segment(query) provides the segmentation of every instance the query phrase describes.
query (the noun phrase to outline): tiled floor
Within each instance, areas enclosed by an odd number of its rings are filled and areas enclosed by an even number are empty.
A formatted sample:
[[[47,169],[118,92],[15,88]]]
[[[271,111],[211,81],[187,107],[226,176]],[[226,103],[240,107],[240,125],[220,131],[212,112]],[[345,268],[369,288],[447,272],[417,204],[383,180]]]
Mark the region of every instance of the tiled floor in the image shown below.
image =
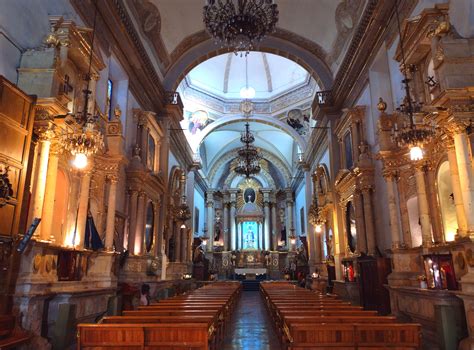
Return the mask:
[[[276,335],[271,326],[260,292],[244,291],[242,294],[241,299],[234,312],[233,318],[227,330],[227,335],[221,349],[226,350],[280,350],[280,345]]]

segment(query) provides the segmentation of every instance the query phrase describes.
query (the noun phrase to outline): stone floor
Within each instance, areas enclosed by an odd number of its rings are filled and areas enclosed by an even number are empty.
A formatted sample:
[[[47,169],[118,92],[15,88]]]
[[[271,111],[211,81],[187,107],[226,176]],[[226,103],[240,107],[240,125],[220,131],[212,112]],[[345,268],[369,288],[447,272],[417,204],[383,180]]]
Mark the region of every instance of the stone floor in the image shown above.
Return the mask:
[[[220,350],[280,350],[280,345],[276,335],[270,323],[268,315],[263,301],[259,292],[253,291],[244,291],[238,304],[234,312],[233,318],[230,323],[227,331],[227,335]]]

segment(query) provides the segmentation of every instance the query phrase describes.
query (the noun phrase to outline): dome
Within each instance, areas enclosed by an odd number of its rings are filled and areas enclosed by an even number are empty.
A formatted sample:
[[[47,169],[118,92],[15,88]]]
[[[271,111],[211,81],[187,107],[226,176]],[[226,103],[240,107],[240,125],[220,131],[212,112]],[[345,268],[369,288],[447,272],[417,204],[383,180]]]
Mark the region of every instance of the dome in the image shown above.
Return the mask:
[[[298,64],[286,58],[274,54],[254,51],[249,53],[247,57],[241,57],[231,53],[222,54],[209,59],[200,64],[190,71],[186,78],[188,86],[206,93],[223,100],[240,100],[242,96],[241,92],[247,92],[246,87],[252,91],[252,99],[261,100],[269,100],[293,90],[308,84],[311,78],[310,74]],[[246,60],[248,67],[248,87],[246,83]]]

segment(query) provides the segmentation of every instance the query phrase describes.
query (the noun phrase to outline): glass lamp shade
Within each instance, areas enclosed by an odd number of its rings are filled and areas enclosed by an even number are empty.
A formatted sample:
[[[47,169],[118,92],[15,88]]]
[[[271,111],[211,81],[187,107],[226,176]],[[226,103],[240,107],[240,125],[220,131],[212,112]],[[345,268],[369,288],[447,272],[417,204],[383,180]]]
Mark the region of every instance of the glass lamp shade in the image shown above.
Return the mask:
[[[82,153],[76,153],[73,162],[73,166],[77,168],[78,169],[84,169],[88,164],[88,159],[86,154]]]
[[[410,149],[410,159],[413,161],[417,161],[423,159],[423,151],[421,147],[417,146],[412,146]]]
[[[254,88],[250,87],[243,87],[240,91],[240,97],[244,99],[251,99],[255,97],[256,92]]]

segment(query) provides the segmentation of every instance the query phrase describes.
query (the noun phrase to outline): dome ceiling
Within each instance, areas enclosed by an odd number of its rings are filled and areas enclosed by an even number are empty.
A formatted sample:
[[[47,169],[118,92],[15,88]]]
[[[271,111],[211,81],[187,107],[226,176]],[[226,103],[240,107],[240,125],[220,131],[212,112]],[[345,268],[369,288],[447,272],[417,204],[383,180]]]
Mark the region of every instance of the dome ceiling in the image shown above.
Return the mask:
[[[251,52],[246,58],[229,53],[214,57],[200,64],[190,71],[186,77],[188,86],[214,96],[223,100],[241,100],[240,90],[246,86],[246,59],[248,64],[248,86],[256,90],[254,100],[265,100],[272,99],[280,95],[309,83],[310,76],[306,70],[296,63],[286,58],[274,54],[259,52]]]

